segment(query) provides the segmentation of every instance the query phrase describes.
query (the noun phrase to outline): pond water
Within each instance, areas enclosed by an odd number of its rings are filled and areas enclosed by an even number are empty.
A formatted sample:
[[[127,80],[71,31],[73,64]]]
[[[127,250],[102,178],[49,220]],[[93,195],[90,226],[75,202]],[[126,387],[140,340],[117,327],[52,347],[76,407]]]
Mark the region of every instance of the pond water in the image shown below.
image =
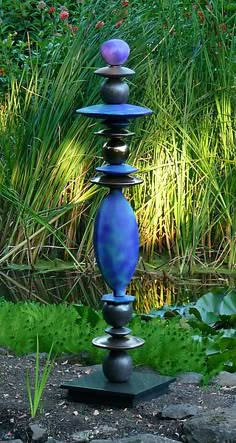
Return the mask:
[[[101,296],[105,293],[109,293],[112,291],[105,284],[100,276],[95,276],[91,273],[85,275],[75,271],[60,272],[34,273],[27,271],[2,271],[0,274],[0,297],[4,297],[6,300],[15,302],[20,301],[36,301],[46,303],[80,303],[96,308],[101,308]],[[196,300],[205,293],[217,287],[224,287],[229,284],[227,278],[217,276],[214,274],[210,275],[200,274],[188,280],[182,280],[167,276],[161,278],[154,273],[138,273],[134,277],[130,285],[127,289],[128,293],[136,296],[136,298],[134,306],[137,312],[146,313],[165,304],[188,303]]]

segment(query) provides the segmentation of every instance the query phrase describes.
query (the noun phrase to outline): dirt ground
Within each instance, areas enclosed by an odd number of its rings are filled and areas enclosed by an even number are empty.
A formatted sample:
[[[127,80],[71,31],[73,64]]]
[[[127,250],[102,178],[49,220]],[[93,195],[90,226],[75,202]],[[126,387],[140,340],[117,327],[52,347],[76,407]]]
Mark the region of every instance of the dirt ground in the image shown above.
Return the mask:
[[[48,431],[48,435],[64,443],[73,443],[73,434],[83,431],[88,431],[90,438],[112,438],[115,442],[118,437],[123,437],[140,433],[159,434],[179,441],[183,441],[181,436],[183,420],[169,420],[161,418],[161,410],[166,406],[172,404],[186,403],[198,406],[200,410],[211,409],[218,407],[231,407],[235,402],[236,388],[221,388],[212,385],[206,388],[199,387],[195,385],[183,384],[178,380],[170,385],[170,389],[168,393],[156,399],[138,404],[135,408],[116,408],[108,406],[87,405],[70,401],[67,397],[67,391],[60,388],[62,382],[83,376],[91,371],[91,367],[82,367],[77,360],[66,356],[57,362],[49,379],[43,396],[43,400],[35,421]],[[26,368],[30,368],[31,380],[33,379],[33,370],[35,363],[35,356],[17,357],[9,354],[0,356],[0,440],[8,440],[19,437],[25,443],[29,443],[31,439],[28,428],[31,419],[30,417],[26,386]],[[45,365],[45,357],[41,355],[41,366]]]

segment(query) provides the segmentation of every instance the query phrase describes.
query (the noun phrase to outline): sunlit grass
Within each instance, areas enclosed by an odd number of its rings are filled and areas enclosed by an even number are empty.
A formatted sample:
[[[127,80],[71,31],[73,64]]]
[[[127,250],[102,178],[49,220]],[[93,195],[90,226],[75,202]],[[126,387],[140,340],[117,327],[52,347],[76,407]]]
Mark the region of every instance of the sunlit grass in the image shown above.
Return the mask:
[[[1,181],[5,186],[1,194],[1,247],[0,264],[11,261],[35,263],[39,257],[50,256],[68,257],[72,254],[81,262],[91,253],[93,219],[104,192],[89,185],[89,177],[94,175],[95,165],[101,164],[102,139],[96,139],[92,132],[99,127],[94,122],[74,115],[76,108],[99,102],[99,80],[92,72],[103,63],[99,55],[99,48],[102,42],[113,37],[124,38],[131,46],[131,55],[126,65],[136,70],[136,75],[130,81],[130,102],[150,107],[154,112],[152,117],[134,122],[131,127],[136,133],[131,142],[131,153],[129,161],[139,167],[144,184],[126,191],[139,221],[141,252],[151,261],[155,252],[168,254],[169,260],[177,264],[181,272],[187,269],[192,273],[195,263],[205,265],[209,260],[217,267],[225,263],[233,269],[236,260],[235,237],[235,207],[236,183],[235,160],[235,78],[234,13],[225,14],[223,0],[212,0],[212,10],[196,1],[197,8],[192,10],[192,2],[186,1],[185,6],[174,1],[172,9],[164,0],[155,8],[152,2],[142,5],[138,2],[131,5],[127,19],[120,28],[113,28],[110,22],[98,32],[94,27],[98,20],[112,17],[115,5],[113,1],[102,11],[97,0],[94,4],[88,27],[79,31],[60,68],[54,62],[59,56],[60,48],[55,52],[52,61],[41,69],[38,63],[30,76],[23,70],[21,79],[12,78],[11,87],[1,106],[0,120],[1,140]],[[204,11],[205,18],[202,22],[197,11]],[[226,32],[222,26],[226,21]]]

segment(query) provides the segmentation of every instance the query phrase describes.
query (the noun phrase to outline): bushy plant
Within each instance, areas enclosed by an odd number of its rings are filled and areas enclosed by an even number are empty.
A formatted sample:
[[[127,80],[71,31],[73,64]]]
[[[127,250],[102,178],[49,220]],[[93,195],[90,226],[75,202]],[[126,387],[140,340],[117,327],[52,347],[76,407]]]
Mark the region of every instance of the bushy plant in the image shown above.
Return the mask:
[[[186,329],[180,326],[179,322],[156,319],[146,322],[137,318],[132,323],[132,332],[138,336],[142,336],[145,340],[145,345],[133,351],[132,355],[134,358],[134,364],[145,364],[165,375],[176,375],[183,372],[192,371],[205,373],[207,371],[205,347],[199,340],[194,340],[195,331],[191,329]]]
[[[78,353],[82,351],[89,350],[95,359],[97,349],[90,344],[93,337],[101,334],[104,328],[104,323],[100,314],[93,314],[96,318],[96,322],[92,323],[88,320],[88,316],[90,309],[85,307],[83,315],[80,317],[73,305],[44,305],[32,302],[20,302],[16,304],[8,302],[0,302],[0,321],[1,325],[0,334],[0,342],[2,346],[8,347],[18,354],[32,353],[36,351],[36,338],[38,337],[40,352],[49,352],[53,343],[53,353],[59,354],[63,352],[68,353]]]
[[[149,259],[155,251],[167,251],[169,258],[180,265],[180,271],[193,271],[195,263],[212,261],[216,266],[225,263],[231,268],[235,262],[235,194],[236,185],[235,162],[235,5],[223,0],[174,2],[170,9],[169,1],[163,0],[155,4],[151,1],[109,2],[90,0],[82,3],[68,1],[64,6],[70,15],[64,20],[59,19],[61,2],[50,3],[45,1],[46,7],[39,8],[36,1],[4,3],[1,29],[2,37],[0,80],[8,89],[2,100],[0,119],[1,141],[1,176],[15,195],[18,207],[11,194],[1,192],[1,229],[2,253],[0,263],[14,261],[35,263],[38,257],[50,252],[54,254],[65,245],[75,250],[79,247],[79,258],[86,256],[91,249],[91,223],[100,201],[100,195],[95,198],[93,192],[82,195],[95,166],[102,160],[93,158],[101,153],[99,141],[94,140],[90,123],[82,118],[74,120],[75,108],[99,102],[99,83],[92,71],[103,64],[98,53],[102,42],[113,37],[123,38],[131,45],[131,55],[127,65],[137,70],[129,101],[153,108],[154,117],[133,123],[136,136],[131,144],[130,162],[139,167],[145,185],[126,191],[139,220],[141,247]],[[15,35],[19,14],[23,14],[21,25],[26,28]],[[49,233],[48,226],[61,235],[63,244]],[[48,11],[50,7],[56,7],[55,16],[51,16]],[[78,26],[78,31],[74,32],[67,25]]]
[[[188,305],[180,306],[165,306],[155,311],[151,311],[150,314],[142,316],[146,319],[160,318],[172,319],[172,321],[180,321],[185,325],[196,329],[196,337],[201,341],[205,348],[207,370],[208,374],[218,372],[222,369],[226,370],[230,372],[235,372],[236,368],[236,296],[235,292],[227,292],[219,289],[208,293],[199,298],[197,302]]]
[[[90,361],[100,363],[105,355],[104,351],[92,346],[91,342],[93,338],[104,333],[105,324],[100,313],[85,306],[69,305],[42,305],[38,303],[18,303],[0,302],[0,345],[9,347],[18,354],[24,354],[36,351],[36,343],[39,343],[39,352],[49,352],[53,343],[53,353],[59,354],[63,353],[77,353],[88,351]],[[146,342],[144,347],[131,352],[135,365],[148,365],[163,374],[174,375],[188,370],[206,372],[206,357],[203,344],[193,338],[195,331],[182,328],[179,323],[155,320],[146,323],[137,316],[132,320],[131,325],[133,333],[144,338]]]

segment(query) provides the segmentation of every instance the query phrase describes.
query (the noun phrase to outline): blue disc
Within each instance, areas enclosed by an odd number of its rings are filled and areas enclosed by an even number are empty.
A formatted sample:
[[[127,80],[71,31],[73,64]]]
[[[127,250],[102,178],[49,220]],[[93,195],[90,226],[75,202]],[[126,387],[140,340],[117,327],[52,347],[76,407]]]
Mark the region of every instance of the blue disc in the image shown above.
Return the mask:
[[[135,118],[143,116],[152,114],[153,112],[151,109],[133,105],[129,104],[101,104],[99,105],[95,105],[79,109],[75,112],[88,116],[87,117],[112,119],[124,117],[129,118]]]
[[[114,292],[114,296],[121,297],[125,296],[126,287],[129,283],[133,275],[138,260],[139,248],[139,238],[137,222],[133,211],[130,205],[123,195],[121,189],[112,189],[110,193],[104,198],[96,216],[94,228],[94,247],[96,259],[104,279],[109,286]]]
[[[130,174],[136,172],[137,172],[138,169],[134,167],[124,163],[123,163],[119,165],[106,165],[99,167],[96,168],[96,171],[101,172],[105,174],[120,175]]]

